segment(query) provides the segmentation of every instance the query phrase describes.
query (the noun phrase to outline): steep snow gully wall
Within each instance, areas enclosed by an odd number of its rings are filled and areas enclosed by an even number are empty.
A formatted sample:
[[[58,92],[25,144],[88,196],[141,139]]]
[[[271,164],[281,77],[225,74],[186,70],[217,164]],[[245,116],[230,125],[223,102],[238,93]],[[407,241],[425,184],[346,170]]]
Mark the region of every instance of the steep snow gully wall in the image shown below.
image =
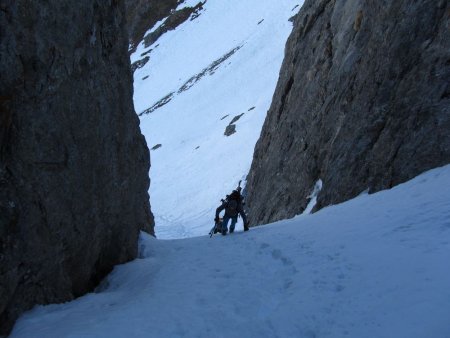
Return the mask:
[[[319,179],[323,180],[323,188],[319,194],[316,209],[349,199],[366,190],[374,192],[403,182],[428,169],[450,163],[450,2],[445,0],[390,1],[348,0],[307,0],[294,22],[294,29],[286,45],[286,52],[275,94],[259,140],[256,146],[252,166],[248,178],[248,204],[252,225],[261,224],[293,216],[302,212],[308,203],[308,197]]]
[[[132,80],[127,49],[128,44],[123,1],[67,1],[63,0],[41,1],[1,0],[0,5],[0,238],[0,335],[7,333],[20,313],[36,304],[65,301],[91,290],[113,265],[133,259],[136,255],[139,229],[153,232],[153,219],[150,209],[148,191],[149,154],[132,102]]]

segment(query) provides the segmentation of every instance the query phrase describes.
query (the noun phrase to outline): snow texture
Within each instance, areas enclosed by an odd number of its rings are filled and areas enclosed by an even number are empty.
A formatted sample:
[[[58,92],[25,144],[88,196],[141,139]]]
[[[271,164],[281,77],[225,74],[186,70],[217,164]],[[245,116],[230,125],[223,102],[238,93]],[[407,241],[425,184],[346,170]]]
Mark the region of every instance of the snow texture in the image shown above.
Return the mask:
[[[311,199],[310,200],[308,204],[303,213],[304,214],[310,214],[315,206],[317,202],[317,197],[321,190],[323,185],[323,183],[321,179],[319,179],[315,184],[312,193],[307,197]]]
[[[157,240],[145,234],[140,239],[140,258],[128,264],[117,266],[97,292],[68,303],[58,305],[38,306],[21,317],[10,338],[27,337],[67,338],[108,337],[345,337],[450,338],[450,273],[448,267],[450,253],[450,165],[428,172],[392,189],[371,195],[362,195],[345,203],[325,208],[316,213],[225,236],[201,237],[176,240]]]
[[[130,59],[134,62],[149,56],[149,61],[134,73],[134,99],[136,112],[140,115],[142,131],[150,148],[158,144],[163,146],[151,151],[152,167],[150,173],[152,180],[150,190],[151,202],[156,224],[155,230],[157,237],[162,239],[190,237],[207,234],[213,223],[215,209],[219,206],[221,200],[235,188],[239,180],[244,179],[250,168],[254,147],[259,135],[274,92],[284,54],[285,42],[292,29],[291,17],[297,13],[303,1],[293,0],[274,1],[270,0],[217,0],[206,2],[199,16],[193,20],[188,20],[174,30],[167,32],[147,49],[142,42]],[[236,132],[227,137],[224,133],[232,118],[245,113],[234,125]],[[179,8],[196,5],[198,0],[181,3]]]

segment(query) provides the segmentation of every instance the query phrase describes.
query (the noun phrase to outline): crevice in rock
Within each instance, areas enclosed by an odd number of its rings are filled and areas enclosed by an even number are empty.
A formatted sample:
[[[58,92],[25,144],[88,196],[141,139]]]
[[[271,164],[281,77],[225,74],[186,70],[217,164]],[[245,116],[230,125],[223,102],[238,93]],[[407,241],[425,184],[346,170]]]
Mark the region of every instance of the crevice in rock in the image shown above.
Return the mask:
[[[287,98],[292,88],[294,82],[294,78],[295,77],[291,76],[288,81],[283,92],[281,99],[280,108],[279,106],[277,117],[277,121],[279,121],[283,112]]]

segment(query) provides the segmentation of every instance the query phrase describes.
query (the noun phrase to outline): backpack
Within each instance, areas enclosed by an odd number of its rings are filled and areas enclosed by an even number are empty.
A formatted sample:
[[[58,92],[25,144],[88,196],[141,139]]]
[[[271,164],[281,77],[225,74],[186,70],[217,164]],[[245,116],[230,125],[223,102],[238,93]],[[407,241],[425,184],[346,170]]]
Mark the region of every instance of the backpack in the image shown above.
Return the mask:
[[[237,189],[233,190],[231,194],[226,196],[226,200],[224,202],[223,198],[222,201],[225,205],[225,215],[229,216],[230,217],[237,217],[239,213],[242,209],[244,204],[243,197],[240,193],[241,191],[241,186],[240,188],[241,181],[239,181],[239,185],[238,185]]]
[[[237,200],[233,199],[228,199],[226,202],[225,214],[228,216],[232,217],[236,217],[238,214],[238,209],[239,203]]]

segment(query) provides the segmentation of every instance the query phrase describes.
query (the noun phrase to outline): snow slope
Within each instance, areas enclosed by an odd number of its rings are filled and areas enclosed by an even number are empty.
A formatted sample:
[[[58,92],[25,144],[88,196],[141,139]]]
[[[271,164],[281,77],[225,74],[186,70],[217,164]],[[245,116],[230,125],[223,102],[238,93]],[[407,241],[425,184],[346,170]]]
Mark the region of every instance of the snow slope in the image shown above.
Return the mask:
[[[136,113],[141,114],[141,128],[150,149],[161,143],[160,148],[151,151],[152,166],[150,176],[152,180],[150,190],[151,202],[156,224],[155,230],[158,238],[181,238],[206,234],[213,224],[214,212],[223,197],[236,187],[239,180],[245,177],[250,168],[255,144],[259,136],[276,84],[284,53],[285,42],[292,29],[292,23],[287,20],[297,13],[304,0],[209,0],[204,5],[204,9],[195,20],[188,20],[176,29],[165,34],[152,45],[147,48],[141,43],[131,58],[132,63],[150,55],[150,61],[134,73],[134,98]],[[236,123],[236,132],[228,137],[224,135],[225,129],[232,119],[243,114]],[[179,6],[193,6],[199,2],[190,0]],[[153,111],[147,114],[143,112],[149,109]]]
[[[142,234],[140,246],[142,258],[115,268],[100,292],[87,295],[69,303],[37,307],[20,318],[10,338],[23,337],[236,337],[345,337],[450,338],[450,271],[448,267],[450,255],[450,165],[428,172],[390,190],[370,195],[362,195],[348,202],[323,209],[316,213],[225,236],[201,237],[178,240],[157,240]]]

